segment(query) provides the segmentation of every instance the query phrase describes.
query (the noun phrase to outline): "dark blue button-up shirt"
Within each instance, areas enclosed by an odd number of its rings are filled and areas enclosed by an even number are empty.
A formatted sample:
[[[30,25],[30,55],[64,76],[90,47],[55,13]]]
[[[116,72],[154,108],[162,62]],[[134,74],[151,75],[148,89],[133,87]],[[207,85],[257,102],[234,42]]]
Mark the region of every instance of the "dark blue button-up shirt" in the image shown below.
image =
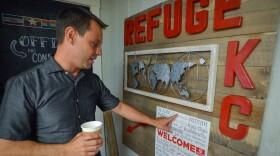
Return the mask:
[[[52,57],[49,60],[13,77],[7,82],[4,95],[0,107],[0,138],[11,140],[32,140],[44,143],[65,143],[71,140],[75,135],[81,131],[80,126],[83,123],[88,121],[95,120],[96,105],[103,111],[109,110],[115,108],[119,103],[119,99],[113,96],[97,75],[90,72],[81,71],[76,79],[73,78],[71,74],[63,70],[55,61]]]

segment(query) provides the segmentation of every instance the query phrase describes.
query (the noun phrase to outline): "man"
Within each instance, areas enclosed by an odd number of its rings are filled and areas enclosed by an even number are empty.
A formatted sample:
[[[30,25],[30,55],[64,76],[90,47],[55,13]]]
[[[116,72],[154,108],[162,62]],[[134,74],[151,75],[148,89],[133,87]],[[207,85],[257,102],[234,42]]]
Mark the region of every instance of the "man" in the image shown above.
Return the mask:
[[[7,83],[0,110],[0,151],[1,155],[25,155],[29,156],[36,155],[65,155],[69,156],[90,155],[100,155],[99,150],[103,144],[103,140],[100,134],[81,133],[80,125],[85,122],[95,120],[95,113],[96,105],[103,111],[110,110],[132,121],[145,123],[170,132],[170,126],[172,121],[176,116],[168,118],[160,118],[154,119],[149,117],[120,101],[110,93],[98,76],[90,72],[86,72],[86,69],[90,69],[97,56],[101,56],[102,33],[102,29],[107,26],[103,22],[88,11],[83,8],[67,8],[58,15],[57,24],[57,40],[58,44],[56,53],[49,60],[11,78]]]

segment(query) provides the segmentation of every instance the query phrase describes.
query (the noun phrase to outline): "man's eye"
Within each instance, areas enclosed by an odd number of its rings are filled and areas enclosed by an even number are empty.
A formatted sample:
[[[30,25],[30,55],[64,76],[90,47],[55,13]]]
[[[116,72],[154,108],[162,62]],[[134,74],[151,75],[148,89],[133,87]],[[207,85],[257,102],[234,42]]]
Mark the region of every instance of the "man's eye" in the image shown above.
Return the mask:
[[[98,47],[99,45],[99,43],[97,42],[92,42],[92,47]]]
[[[91,45],[94,49],[97,45],[97,43],[92,43]]]

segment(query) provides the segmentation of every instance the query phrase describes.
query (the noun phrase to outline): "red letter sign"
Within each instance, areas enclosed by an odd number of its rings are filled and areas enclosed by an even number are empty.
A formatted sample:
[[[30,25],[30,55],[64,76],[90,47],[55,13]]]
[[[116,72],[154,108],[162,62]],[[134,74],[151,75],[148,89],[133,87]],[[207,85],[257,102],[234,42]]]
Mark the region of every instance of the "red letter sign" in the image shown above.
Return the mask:
[[[148,11],[147,17],[148,15],[147,20],[147,40],[151,42],[153,39],[153,29],[154,27],[158,27],[159,25],[159,20],[157,20],[153,21],[153,17],[161,14],[161,8],[157,8],[153,10],[149,12]]]
[[[175,29],[171,30],[171,4],[166,4],[164,7],[164,36],[168,38],[172,38],[177,36],[181,33],[182,21],[182,1],[180,0],[176,0],[174,6],[174,28]]]
[[[130,44],[133,45],[133,41],[132,36],[131,36],[134,30],[134,21],[132,20],[127,20],[126,22],[125,20],[124,29],[124,44],[126,45]]]
[[[230,114],[231,110],[231,105],[236,105],[240,106],[240,113],[246,115],[250,115],[252,111],[252,104],[250,100],[245,97],[234,95],[230,95],[232,96],[228,96],[223,99],[222,104],[220,116],[220,120],[219,127],[221,133],[234,139],[239,140],[240,140],[246,137],[248,132],[248,126],[241,124],[238,125],[237,129],[233,129],[229,127]]]
[[[134,39],[135,43],[141,43],[146,41],[146,37],[142,36],[140,36],[141,31],[142,32],[145,32],[145,26],[140,26],[140,23],[145,20],[146,20],[146,14],[144,14],[137,16],[135,19],[135,30]]]
[[[238,51],[239,41],[229,41],[228,44],[228,50],[226,64],[226,68],[224,81],[224,85],[226,86],[230,86],[230,87],[234,86],[235,77],[235,73],[236,74],[241,83],[242,87],[250,89],[254,89],[255,87],[246,70],[243,65],[243,64],[259,43],[260,43],[261,39],[251,39],[246,42],[246,43],[242,48],[238,54]]]
[[[198,22],[199,23],[195,25],[194,22],[194,11],[195,3],[198,2],[199,2],[199,0],[188,0],[186,4],[186,15],[185,26],[186,32],[190,33],[188,34],[193,34],[202,32],[207,28],[208,24],[208,11],[205,10],[197,12],[196,15],[196,19]],[[209,4],[209,0],[200,0],[200,5],[202,7],[207,7]]]
[[[240,0],[216,0],[215,3],[214,20],[214,30],[219,30],[231,28],[240,27],[242,26],[242,17],[237,17],[226,19],[224,19],[224,12],[232,10],[241,8],[240,7]]]

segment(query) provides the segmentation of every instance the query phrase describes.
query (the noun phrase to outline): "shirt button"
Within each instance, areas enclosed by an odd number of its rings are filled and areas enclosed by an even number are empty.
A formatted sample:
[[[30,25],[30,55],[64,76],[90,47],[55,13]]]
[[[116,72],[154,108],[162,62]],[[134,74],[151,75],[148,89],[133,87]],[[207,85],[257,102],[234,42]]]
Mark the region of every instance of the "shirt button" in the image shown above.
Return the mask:
[[[78,118],[80,118],[80,115],[78,115]]]
[[[79,100],[79,99],[77,99],[76,101],[78,104]]]
[[[65,73],[65,74],[69,74],[66,70]]]

